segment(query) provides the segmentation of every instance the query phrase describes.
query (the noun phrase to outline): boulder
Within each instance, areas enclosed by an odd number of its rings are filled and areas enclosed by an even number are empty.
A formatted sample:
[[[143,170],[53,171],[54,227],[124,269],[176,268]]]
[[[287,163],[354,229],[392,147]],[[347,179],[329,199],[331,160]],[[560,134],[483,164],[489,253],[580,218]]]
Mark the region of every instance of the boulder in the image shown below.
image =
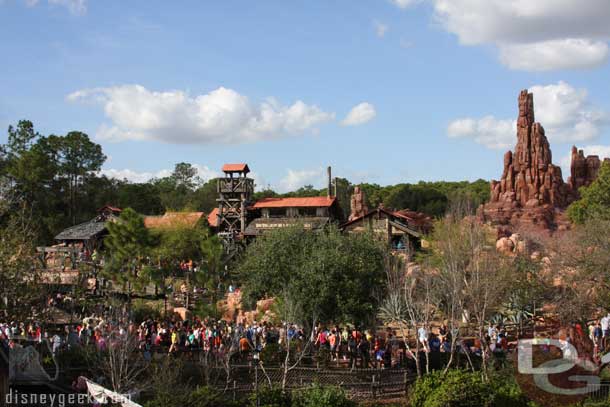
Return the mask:
[[[515,246],[513,242],[510,238],[503,237],[496,241],[496,249],[500,252],[505,254],[509,254],[513,252]]]

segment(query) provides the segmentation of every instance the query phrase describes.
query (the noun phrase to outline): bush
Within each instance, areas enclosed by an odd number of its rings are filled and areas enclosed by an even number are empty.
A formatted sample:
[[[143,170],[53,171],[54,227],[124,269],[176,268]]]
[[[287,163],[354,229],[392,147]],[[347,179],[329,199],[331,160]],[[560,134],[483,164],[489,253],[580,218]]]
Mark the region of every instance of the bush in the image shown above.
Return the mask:
[[[437,371],[438,372],[433,372],[422,377],[417,380],[410,393],[410,402],[413,407],[424,407],[426,402],[442,384],[442,373]]]
[[[291,407],[291,398],[289,393],[283,393],[281,388],[275,388],[264,387],[259,389],[258,393],[259,405],[262,407]],[[255,407],[257,406],[256,401],[256,393],[252,393],[249,398],[250,406]]]
[[[340,387],[314,385],[306,389],[294,393],[292,407],[355,407],[356,403],[348,399],[346,393]]]
[[[132,305],[132,318],[136,323],[140,323],[144,321],[149,318],[155,319],[159,319],[161,317],[161,313],[160,309],[142,301],[135,300]]]
[[[415,384],[410,397],[412,407],[464,407],[468,406],[479,407],[528,407],[535,406],[524,395],[510,374],[492,376],[489,382],[483,380],[480,372],[474,373],[462,370],[449,370],[445,376],[442,372],[434,372],[419,379]]]
[[[278,343],[272,343],[265,346],[260,353],[260,358],[263,363],[267,366],[272,365],[278,365],[284,362],[286,354],[286,352]]]
[[[155,398],[144,403],[144,407],[179,407],[182,403],[184,397],[179,397],[174,394],[164,393],[159,393],[155,394]]]
[[[218,308],[217,304],[211,304],[201,300],[195,303],[193,315],[199,316],[201,319],[205,318],[220,319],[222,316],[223,310]]]
[[[184,393],[180,391],[169,393],[165,391],[156,394],[155,398],[144,403],[144,407],[238,407],[240,404],[226,399],[222,393],[210,387],[202,386],[190,393]]]

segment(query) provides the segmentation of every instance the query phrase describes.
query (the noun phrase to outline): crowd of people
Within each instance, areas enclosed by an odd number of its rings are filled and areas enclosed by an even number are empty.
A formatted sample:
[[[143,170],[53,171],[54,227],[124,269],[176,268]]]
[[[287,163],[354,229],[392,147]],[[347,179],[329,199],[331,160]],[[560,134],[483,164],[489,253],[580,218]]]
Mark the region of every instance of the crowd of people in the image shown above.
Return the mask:
[[[382,368],[405,367],[417,348],[423,352],[450,352],[452,344],[452,334],[444,324],[430,332],[422,326],[417,330],[416,335],[408,344],[391,329],[385,329],[380,332],[348,326],[317,326],[310,335],[301,326],[291,323],[271,324],[267,322],[238,323],[208,318],[201,319],[197,317],[183,321],[176,317],[164,319],[147,318],[138,324],[124,318],[111,318],[107,315],[94,315],[85,319],[79,324],[67,325],[49,332],[38,323],[16,323],[0,324],[0,338],[6,347],[19,346],[19,340],[34,342],[48,341],[53,354],[75,347],[88,347],[103,352],[120,340],[130,338],[137,343],[137,348],[149,361],[155,354],[182,355],[190,359],[199,352],[208,352],[218,358],[234,358],[242,362],[251,360],[256,353],[263,352],[271,343],[278,346],[273,350],[279,352],[289,347],[294,354],[306,354],[313,359],[351,368]],[[507,334],[503,329],[490,325],[487,334],[487,346],[495,352],[508,350]],[[474,339],[457,342],[458,351],[481,355],[482,345],[480,340]]]
[[[610,338],[610,312],[608,314],[599,319],[589,322],[588,327],[588,335],[590,339],[594,345],[595,354],[601,354],[607,351],[609,345],[610,347],[610,342],[608,338]]]

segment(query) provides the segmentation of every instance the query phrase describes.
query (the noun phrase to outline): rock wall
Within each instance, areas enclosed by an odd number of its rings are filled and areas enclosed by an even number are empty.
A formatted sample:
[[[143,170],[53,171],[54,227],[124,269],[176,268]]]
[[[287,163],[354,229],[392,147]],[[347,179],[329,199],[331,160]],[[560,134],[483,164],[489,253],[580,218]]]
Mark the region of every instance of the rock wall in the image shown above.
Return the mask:
[[[567,183],[573,191],[577,192],[580,187],[589,185],[596,179],[600,169],[602,161],[600,159],[597,155],[584,156],[583,150],[579,150],[573,145],[571,153],[571,173]],[[610,158],[605,158],[605,161],[610,162]]]
[[[353,193],[351,197],[351,202],[350,206],[351,210],[350,215],[348,219],[350,221],[365,215],[369,210],[366,204],[365,194],[364,193],[359,186],[356,186]]]
[[[552,163],[552,153],[543,126],[535,121],[533,94],[523,89],[518,98],[519,112],[517,123],[517,142],[514,151],[505,152],[503,171],[500,181],[491,181],[491,201],[479,208],[479,216],[484,220],[493,224],[516,227],[524,225],[547,229],[555,229],[560,224],[566,224],[560,218],[563,210],[578,197],[578,188],[591,183],[597,176],[601,163],[598,156],[585,157],[582,150],[572,149],[571,175],[565,184],[563,180],[561,168]]]

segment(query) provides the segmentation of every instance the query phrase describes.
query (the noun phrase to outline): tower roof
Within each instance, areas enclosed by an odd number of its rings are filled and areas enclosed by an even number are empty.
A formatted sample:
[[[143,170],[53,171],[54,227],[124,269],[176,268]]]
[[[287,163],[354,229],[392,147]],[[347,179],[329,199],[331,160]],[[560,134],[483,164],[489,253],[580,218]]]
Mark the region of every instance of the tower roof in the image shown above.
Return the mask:
[[[250,172],[248,165],[244,163],[234,163],[232,164],[224,164],[222,168],[222,171],[226,173],[238,172],[242,173],[246,173]]]

